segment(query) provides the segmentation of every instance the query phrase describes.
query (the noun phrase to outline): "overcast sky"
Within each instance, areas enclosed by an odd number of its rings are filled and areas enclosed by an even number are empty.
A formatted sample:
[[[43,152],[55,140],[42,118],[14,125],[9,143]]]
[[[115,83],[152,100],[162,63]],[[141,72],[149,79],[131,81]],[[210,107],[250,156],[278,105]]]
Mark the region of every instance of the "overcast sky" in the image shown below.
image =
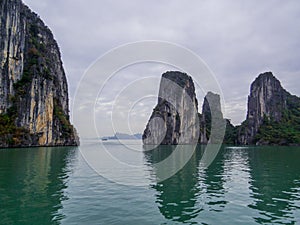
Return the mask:
[[[53,32],[56,39],[61,49],[64,65],[69,83],[69,92],[72,99],[80,78],[91,64],[100,56],[113,48],[126,43],[145,40],[160,40],[179,44],[193,51],[203,59],[216,76],[224,95],[225,103],[225,115],[235,124],[239,124],[246,117],[246,107],[250,84],[260,72],[272,71],[286,89],[292,93],[300,96],[300,25],[300,0],[271,0],[261,1],[255,0],[249,1],[227,0],[197,0],[193,1],[165,0],[158,1],[132,0],[128,1],[120,0],[23,0],[28,6],[40,16]],[[113,99],[122,85],[127,85],[131,80],[125,77],[130,75],[133,80],[138,78],[140,74],[159,77],[165,70],[173,68],[163,65],[148,64],[144,65],[138,65],[120,72],[118,80],[107,88],[106,95]],[[155,99],[149,99],[148,103],[138,103],[131,127],[133,132],[142,132],[156,101]],[[110,110],[106,106],[111,106],[112,102],[107,101],[96,111],[100,114],[98,118],[101,122],[103,113]],[[202,98],[201,91],[197,89],[198,100],[202,105]],[[139,93],[139,88],[135,86],[137,93]],[[140,85],[141,90],[146,86]],[[158,79],[156,89],[158,93]],[[121,127],[119,131],[125,131]],[[106,133],[111,133],[108,129]]]

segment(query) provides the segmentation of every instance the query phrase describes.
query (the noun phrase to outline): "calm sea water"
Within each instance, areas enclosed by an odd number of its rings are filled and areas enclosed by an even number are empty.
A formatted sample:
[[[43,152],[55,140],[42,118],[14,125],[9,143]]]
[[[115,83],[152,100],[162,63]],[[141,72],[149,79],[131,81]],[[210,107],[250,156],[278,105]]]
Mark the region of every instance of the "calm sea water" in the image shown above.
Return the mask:
[[[107,161],[97,168],[104,177],[95,172],[86,162],[78,148],[67,147],[59,148],[5,149],[0,150],[0,224],[117,224],[124,225],[139,224],[262,224],[300,224],[300,147],[252,147],[248,148],[230,147],[223,147],[212,164],[206,170],[199,165],[203,149],[199,147],[184,168],[170,178],[159,183],[155,182],[155,170],[153,165],[167,156],[170,151],[166,146],[163,152],[149,153],[137,152],[133,154],[129,152],[119,143],[105,143],[107,150],[124,162],[139,165],[131,170],[110,165]],[[142,176],[137,176],[136,180],[143,180],[144,186],[124,185],[116,182],[120,177],[135,181],[135,175],[140,169]],[[91,143],[81,151],[91,152],[98,148],[96,144]],[[128,143],[137,148],[141,147],[139,143]]]

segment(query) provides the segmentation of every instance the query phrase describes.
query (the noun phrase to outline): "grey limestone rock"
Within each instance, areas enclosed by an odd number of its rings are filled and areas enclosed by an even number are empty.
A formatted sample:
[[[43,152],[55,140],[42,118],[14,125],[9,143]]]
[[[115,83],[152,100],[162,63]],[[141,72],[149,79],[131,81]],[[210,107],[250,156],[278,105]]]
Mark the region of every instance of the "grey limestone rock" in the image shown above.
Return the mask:
[[[69,120],[68,87],[66,78],[61,59],[60,51],[51,31],[38,16],[19,0],[1,0],[0,3],[0,65],[0,124],[2,131],[0,135],[0,147],[23,146],[45,146],[68,145],[78,145],[78,138],[74,129]]]
[[[184,73],[176,71],[169,71],[162,75],[159,92],[158,102],[152,113],[149,121],[143,134],[143,143],[146,145],[159,145],[194,144],[198,142],[200,129],[199,128],[198,107],[198,103],[196,97],[194,84],[191,77]]]

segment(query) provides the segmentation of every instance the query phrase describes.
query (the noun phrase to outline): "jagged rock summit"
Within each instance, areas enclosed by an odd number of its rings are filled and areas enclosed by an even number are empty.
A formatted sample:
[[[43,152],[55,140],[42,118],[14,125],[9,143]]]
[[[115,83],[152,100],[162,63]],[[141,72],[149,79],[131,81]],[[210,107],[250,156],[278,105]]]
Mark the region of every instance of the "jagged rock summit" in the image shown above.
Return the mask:
[[[68,89],[67,82],[61,59],[59,48],[53,37],[52,33],[49,29],[38,16],[19,0],[0,0],[0,65],[0,147],[27,146],[43,146],[74,145],[78,145],[78,138],[69,120]]]
[[[144,132],[142,137],[144,145],[157,145],[194,144],[198,142],[199,134],[198,103],[196,97],[194,84],[191,77],[184,73],[176,71],[169,71],[162,75],[159,92],[158,102],[156,106],[153,110],[152,114]]]
[[[300,98],[289,93],[282,87],[280,82],[270,71],[259,75],[251,85],[250,92],[248,99],[248,106],[247,117],[240,127],[238,133],[238,143],[245,145],[266,145],[270,144],[283,145],[287,145],[300,143]]]

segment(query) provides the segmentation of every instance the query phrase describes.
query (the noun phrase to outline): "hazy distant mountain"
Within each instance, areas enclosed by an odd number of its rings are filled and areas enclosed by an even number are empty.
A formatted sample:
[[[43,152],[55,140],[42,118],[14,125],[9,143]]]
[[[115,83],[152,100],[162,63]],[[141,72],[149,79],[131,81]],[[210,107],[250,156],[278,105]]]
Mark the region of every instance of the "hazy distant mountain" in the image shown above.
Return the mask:
[[[101,137],[103,138],[101,139],[115,140],[119,140],[124,139],[122,140],[127,140],[142,139],[142,134],[140,133],[135,134],[131,135],[130,134],[122,133],[117,132],[114,136]]]

